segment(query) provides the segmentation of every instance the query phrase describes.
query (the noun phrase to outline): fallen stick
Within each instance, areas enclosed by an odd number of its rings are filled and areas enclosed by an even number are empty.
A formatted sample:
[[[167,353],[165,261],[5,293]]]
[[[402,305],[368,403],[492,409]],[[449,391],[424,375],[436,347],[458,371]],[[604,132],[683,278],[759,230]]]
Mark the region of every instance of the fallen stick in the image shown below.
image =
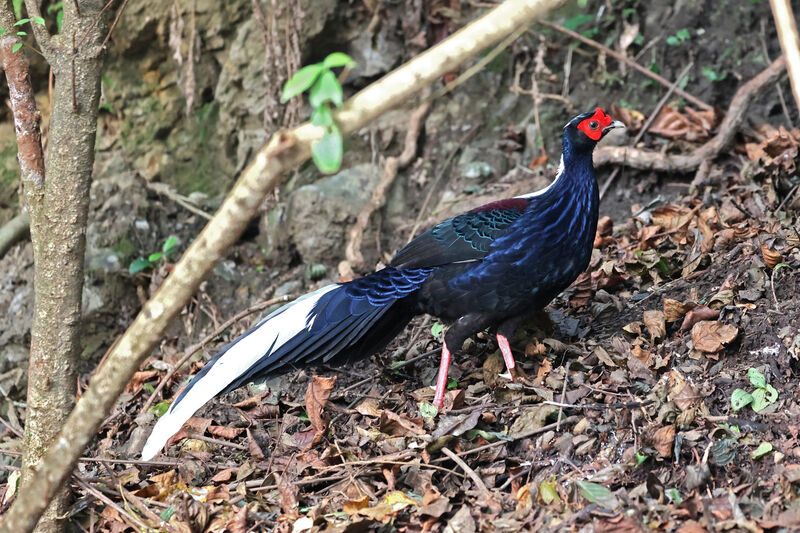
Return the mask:
[[[787,58],[787,68],[796,105],[800,111],[800,39],[797,28],[791,5],[789,0],[769,0],[775,21],[779,40],[784,57]]]
[[[30,218],[27,212],[22,212],[10,220],[0,228],[0,258],[15,244],[24,238],[29,234],[30,226]]]
[[[739,88],[731,101],[728,112],[719,128],[719,133],[691,154],[669,154],[630,147],[603,147],[595,150],[594,159],[595,165],[622,164],[636,169],[686,173],[697,169],[703,162],[715,159],[721,152],[732,144],[734,137],[745,117],[746,112],[752,101],[782,76],[785,66],[784,58],[780,57],[763,71]]]
[[[52,497],[67,480],[76,463],[140,364],[156,346],[172,320],[183,308],[204,278],[242,233],[268,193],[278,185],[283,174],[309,159],[311,146],[322,138],[323,128],[306,123],[291,130],[276,133],[267,145],[260,150],[245,169],[219,210],[182,257],[152,299],[146,303],[134,321],[112,349],[103,365],[98,368],[85,391],[40,463],[34,476],[22,486],[16,499],[5,515],[0,529],[1,533],[31,533]],[[343,134],[351,133],[416,94],[424,87],[457,68],[460,64],[561,4],[561,0],[507,0],[446,39],[353,96],[334,116]]]

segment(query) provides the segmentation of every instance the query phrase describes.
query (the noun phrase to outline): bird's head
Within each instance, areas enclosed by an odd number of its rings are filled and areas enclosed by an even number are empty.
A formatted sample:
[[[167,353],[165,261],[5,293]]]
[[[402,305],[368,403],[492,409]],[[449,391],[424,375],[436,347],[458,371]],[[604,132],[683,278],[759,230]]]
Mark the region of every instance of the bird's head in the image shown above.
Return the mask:
[[[566,124],[564,132],[564,139],[574,150],[586,150],[591,151],[599,140],[614,128],[625,127],[622,122],[615,120],[602,109],[598,107],[594,110],[577,115]]]

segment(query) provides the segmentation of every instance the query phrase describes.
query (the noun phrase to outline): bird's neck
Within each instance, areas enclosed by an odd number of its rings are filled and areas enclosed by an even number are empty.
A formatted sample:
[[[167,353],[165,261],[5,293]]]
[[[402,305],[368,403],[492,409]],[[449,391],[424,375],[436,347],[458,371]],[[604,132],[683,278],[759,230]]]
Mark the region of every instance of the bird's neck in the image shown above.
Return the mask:
[[[577,200],[585,207],[596,207],[596,202],[597,186],[592,157],[592,151],[583,147],[573,147],[566,135],[563,141],[562,155],[556,178],[552,184],[546,189],[545,194],[554,200],[563,200],[570,197]]]

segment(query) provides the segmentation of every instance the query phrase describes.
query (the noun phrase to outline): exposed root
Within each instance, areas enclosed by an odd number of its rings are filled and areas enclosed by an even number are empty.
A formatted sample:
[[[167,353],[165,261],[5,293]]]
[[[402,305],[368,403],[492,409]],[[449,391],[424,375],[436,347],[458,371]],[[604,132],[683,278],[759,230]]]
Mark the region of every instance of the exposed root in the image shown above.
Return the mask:
[[[346,257],[351,266],[358,267],[363,266],[364,260],[361,250],[363,235],[373,212],[383,207],[386,201],[386,193],[393,183],[398,171],[411,163],[417,151],[417,143],[423,122],[431,106],[430,102],[425,97],[423,103],[415,109],[410,118],[403,151],[398,157],[390,156],[386,160],[383,174],[368,203],[358,215],[355,223],[349,233],[349,239],[346,249]]]

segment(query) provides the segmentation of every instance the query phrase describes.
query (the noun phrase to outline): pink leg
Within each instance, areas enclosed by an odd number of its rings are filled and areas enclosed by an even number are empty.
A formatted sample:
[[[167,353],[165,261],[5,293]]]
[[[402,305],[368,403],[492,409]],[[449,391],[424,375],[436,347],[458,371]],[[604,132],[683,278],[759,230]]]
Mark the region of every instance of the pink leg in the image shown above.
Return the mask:
[[[448,372],[451,358],[451,354],[445,342],[443,342],[440,364],[435,391],[435,394],[433,404],[439,409],[441,409],[443,405],[445,392],[447,383]]]
[[[510,374],[513,376],[512,370],[515,366],[515,362],[510,346],[508,339],[504,336],[498,333],[497,336],[497,341],[507,368]]]

